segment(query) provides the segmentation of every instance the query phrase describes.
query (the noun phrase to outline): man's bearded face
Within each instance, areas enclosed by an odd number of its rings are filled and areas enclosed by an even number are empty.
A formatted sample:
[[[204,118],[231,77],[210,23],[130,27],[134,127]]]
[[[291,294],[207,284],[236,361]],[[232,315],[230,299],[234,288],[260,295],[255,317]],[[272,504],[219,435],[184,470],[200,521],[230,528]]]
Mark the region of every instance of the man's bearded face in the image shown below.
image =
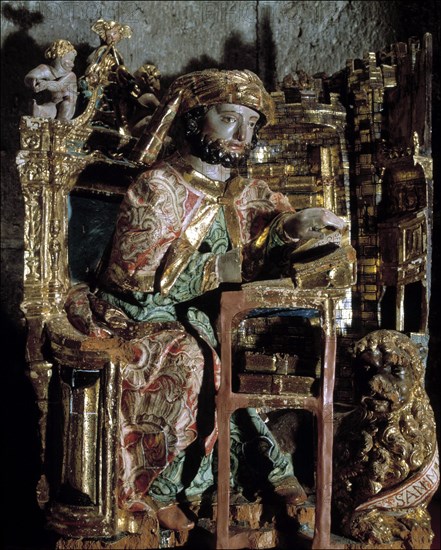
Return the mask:
[[[203,161],[215,165],[220,164],[227,168],[236,167],[247,158],[251,150],[251,145],[245,145],[239,150],[231,149],[229,142],[219,139],[215,141],[211,141],[207,136],[200,132],[191,139],[191,153],[199,158]]]
[[[221,104],[211,107],[207,112],[202,123],[201,130],[189,139],[191,146],[191,153],[209,164],[219,164],[228,168],[239,165],[243,160],[247,158],[253,146],[253,139],[256,125],[260,117],[259,113],[245,106],[232,104]]]

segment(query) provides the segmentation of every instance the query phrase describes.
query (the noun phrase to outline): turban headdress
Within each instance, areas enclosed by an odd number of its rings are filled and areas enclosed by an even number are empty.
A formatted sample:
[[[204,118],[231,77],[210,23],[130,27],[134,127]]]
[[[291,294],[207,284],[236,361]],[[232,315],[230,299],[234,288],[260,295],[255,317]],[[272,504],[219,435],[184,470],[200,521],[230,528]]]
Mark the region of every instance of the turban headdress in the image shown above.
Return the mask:
[[[230,70],[208,69],[182,75],[173,82],[154,114],[145,132],[136,145],[133,154],[134,159],[151,165],[156,159],[164,143],[174,119],[199,106],[211,106],[223,103],[243,105],[257,111],[263,118],[265,124],[273,121],[274,113],[274,102],[257,75],[248,70]]]

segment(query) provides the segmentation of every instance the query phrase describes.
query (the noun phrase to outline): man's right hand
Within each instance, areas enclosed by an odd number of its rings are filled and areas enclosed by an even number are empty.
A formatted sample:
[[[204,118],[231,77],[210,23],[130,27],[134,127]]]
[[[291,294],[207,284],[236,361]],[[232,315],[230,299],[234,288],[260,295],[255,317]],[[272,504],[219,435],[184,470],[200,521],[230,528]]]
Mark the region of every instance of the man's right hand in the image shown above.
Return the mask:
[[[35,80],[34,83],[33,87],[35,92],[40,92],[45,90],[48,89],[48,81],[47,81],[43,79],[37,79],[39,80]]]

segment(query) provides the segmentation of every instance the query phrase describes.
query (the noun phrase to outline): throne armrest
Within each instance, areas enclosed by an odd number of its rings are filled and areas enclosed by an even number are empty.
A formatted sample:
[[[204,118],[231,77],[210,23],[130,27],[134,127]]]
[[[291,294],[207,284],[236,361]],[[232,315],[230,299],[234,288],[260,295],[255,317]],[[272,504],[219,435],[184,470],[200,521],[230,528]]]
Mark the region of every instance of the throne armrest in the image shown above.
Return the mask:
[[[59,315],[51,318],[46,325],[46,329],[54,359],[61,365],[77,369],[103,369],[110,361],[113,362],[122,358],[122,348],[121,350],[122,339],[118,337],[100,338],[83,334],[73,327],[64,312]]]

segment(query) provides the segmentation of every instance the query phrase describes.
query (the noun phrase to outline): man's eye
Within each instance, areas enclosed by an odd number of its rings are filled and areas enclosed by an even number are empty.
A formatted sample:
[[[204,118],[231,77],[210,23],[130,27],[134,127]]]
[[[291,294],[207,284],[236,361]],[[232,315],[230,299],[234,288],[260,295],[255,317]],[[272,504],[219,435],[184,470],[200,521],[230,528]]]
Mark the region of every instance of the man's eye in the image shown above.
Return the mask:
[[[228,124],[232,124],[236,122],[236,118],[234,117],[227,116],[223,116],[221,120],[226,123]]]
[[[249,127],[252,128],[254,128],[256,126],[256,122],[252,121],[249,122]]]

